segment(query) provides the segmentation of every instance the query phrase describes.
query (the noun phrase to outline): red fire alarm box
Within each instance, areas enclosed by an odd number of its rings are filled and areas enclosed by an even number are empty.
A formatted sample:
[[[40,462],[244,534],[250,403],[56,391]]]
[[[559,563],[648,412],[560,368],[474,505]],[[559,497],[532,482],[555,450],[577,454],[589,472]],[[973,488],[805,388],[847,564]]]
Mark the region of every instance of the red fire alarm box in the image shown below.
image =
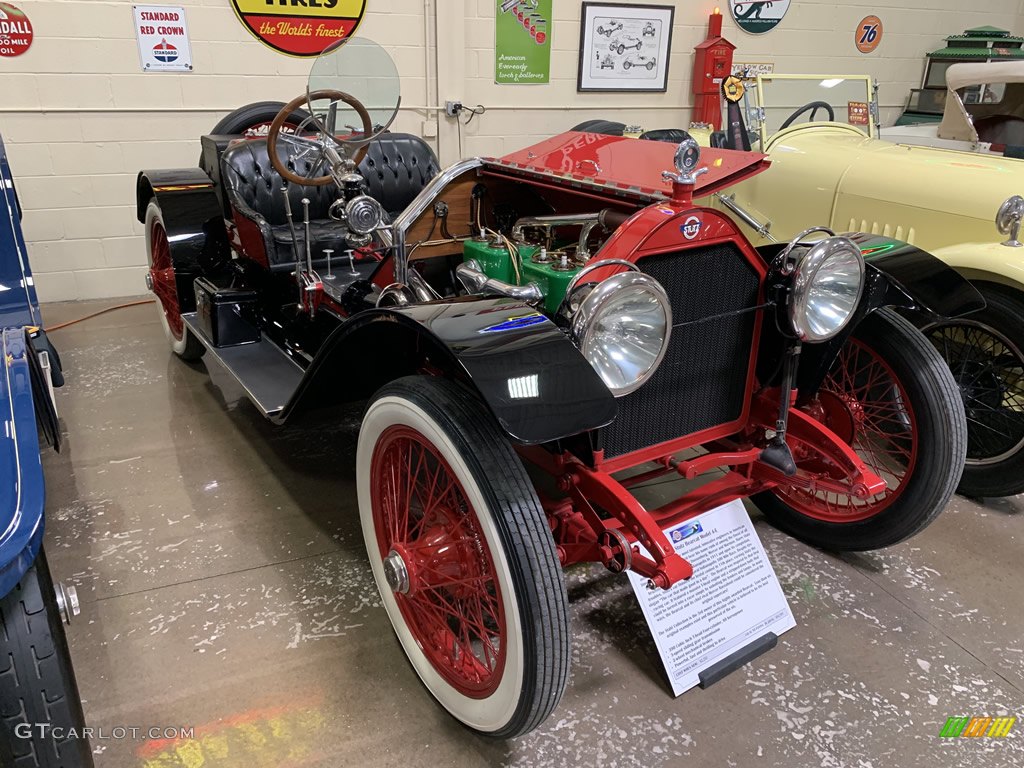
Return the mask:
[[[694,121],[712,124],[716,130],[721,128],[721,116],[720,95],[722,82],[731,75],[735,45],[722,37],[723,18],[720,9],[716,8],[709,21],[709,34],[707,39],[696,47],[693,77],[693,92],[696,97]]]

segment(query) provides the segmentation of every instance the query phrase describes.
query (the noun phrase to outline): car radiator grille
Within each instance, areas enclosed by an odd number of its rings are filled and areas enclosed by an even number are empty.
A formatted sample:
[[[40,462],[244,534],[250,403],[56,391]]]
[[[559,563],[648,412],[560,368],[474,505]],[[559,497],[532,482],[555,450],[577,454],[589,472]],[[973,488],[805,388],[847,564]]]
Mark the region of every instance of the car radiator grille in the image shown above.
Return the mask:
[[[619,415],[603,432],[605,458],[611,458],[737,420],[742,412],[757,312],[728,314],[757,307],[760,284],[759,276],[735,245],[728,243],[640,258],[638,268],[658,280],[665,289],[671,302],[674,328],[664,360],[655,375],[637,391],[618,400]]]

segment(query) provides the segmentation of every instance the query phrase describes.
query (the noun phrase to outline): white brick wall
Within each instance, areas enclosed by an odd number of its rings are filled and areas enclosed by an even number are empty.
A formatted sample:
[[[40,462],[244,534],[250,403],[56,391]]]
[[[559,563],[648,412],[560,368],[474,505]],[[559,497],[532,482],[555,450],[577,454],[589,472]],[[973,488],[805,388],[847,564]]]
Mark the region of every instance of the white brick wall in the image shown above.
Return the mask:
[[[42,300],[109,297],[141,293],[145,260],[140,226],[134,219],[134,178],[140,167],[191,167],[198,156],[198,138],[234,107],[257,100],[288,100],[303,91],[309,61],[287,58],[257,43],[235,18],[228,0],[167,0],[186,8],[196,71],[186,74],[142,74],[132,25],[131,0],[19,0],[33,22],[36,38],[30,51],[15,59],[0,59],[0,121],[25,211],[24,226]],[[542,86],[499,86],[493,83],[494,0],[368,0],[369,12],[359,33],[389,47],[402,73],[404,110],[395,127],[417,133],[438,115],[421,108],[454,97],[489,109],[463,130],[463,154],[502,154],[593,117],[611,117],[652,127],[685,126],[690,119],[692,48],[705,37],[706,16],[716,1],[678,0],[667,94],[576,94],[580,3],[575,0],[554,0],[552,83]],[[943,36],[985,23],[1024,32],[1024,0],[988,0],[973,7],[962,0],[900,0],[891,8],[873,1],[797,0],[782,25],[770,34],[754,37],[736,29],[727,15],[725,35],[739,46],[739,60],[775,61],[778,71],[874,75],[882,83],[882,100],[889,116],[895,115],[921,76],[924,52],[939,47]],[[867,57],[855,52],[853,26],[871,12],[882,16],[886,33],[879,51]],[[440,117],[436,145],[445,163],[460,156],[454,122]]]

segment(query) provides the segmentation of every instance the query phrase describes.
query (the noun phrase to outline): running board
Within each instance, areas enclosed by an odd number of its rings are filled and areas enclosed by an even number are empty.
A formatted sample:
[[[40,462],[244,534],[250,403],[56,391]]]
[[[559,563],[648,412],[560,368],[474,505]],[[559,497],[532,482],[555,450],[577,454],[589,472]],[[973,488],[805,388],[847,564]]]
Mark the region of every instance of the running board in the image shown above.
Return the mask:
[[[305,371],[272,342],[265,340],[253,343],[219,348],[212,345],[202,331],[195,313],[183,313],[182,318],[192,334],[206,347],[208,355],[212,355],[239,383],[252,401],[265,416],[272,418],[280,414],[297,389]]]

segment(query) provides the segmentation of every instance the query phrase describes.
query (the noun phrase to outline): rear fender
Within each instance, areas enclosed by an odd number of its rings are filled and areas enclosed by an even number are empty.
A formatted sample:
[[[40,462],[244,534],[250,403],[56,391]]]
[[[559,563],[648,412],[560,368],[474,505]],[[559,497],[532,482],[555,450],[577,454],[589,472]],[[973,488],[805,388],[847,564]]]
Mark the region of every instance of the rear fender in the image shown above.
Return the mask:
[[[458,378],[476,390],[511,440],[526,445],[546,443],[608,425],[618,412],[613,396],[575,346],[554,323],[531,307],[508,298],[471,298],[396,308],[369,310],[354,317],[332,333],[308,369],[295,395],[279,416],[280,422],[319,408],[366,399],[387,382],[406,375],[429,372]]]
[[[179,276],[179,297],[192,295],[191,279],[202,272],[205,265],[216,264],[228,255],[228,245],[222,210],[214,189],[214,183],[206,173],[197,167],[188,169],[150,170],[140,172],[137,179],[137,217],[140,223],[145,223],[146,210],[151,199],[155,199],[160,207],[171,248],[171,255],[176,272]],[[182,286],[182,275],[191,275]]]
[[[0,378],[0,415],[9,427],[0,436],[0,476],[5,479],[0,485],[0,598],[10,592],[34,561],[42,540],[45,493],[29,357],[32,353],[22,327],[3,329],[0,334],[4,365]]]

